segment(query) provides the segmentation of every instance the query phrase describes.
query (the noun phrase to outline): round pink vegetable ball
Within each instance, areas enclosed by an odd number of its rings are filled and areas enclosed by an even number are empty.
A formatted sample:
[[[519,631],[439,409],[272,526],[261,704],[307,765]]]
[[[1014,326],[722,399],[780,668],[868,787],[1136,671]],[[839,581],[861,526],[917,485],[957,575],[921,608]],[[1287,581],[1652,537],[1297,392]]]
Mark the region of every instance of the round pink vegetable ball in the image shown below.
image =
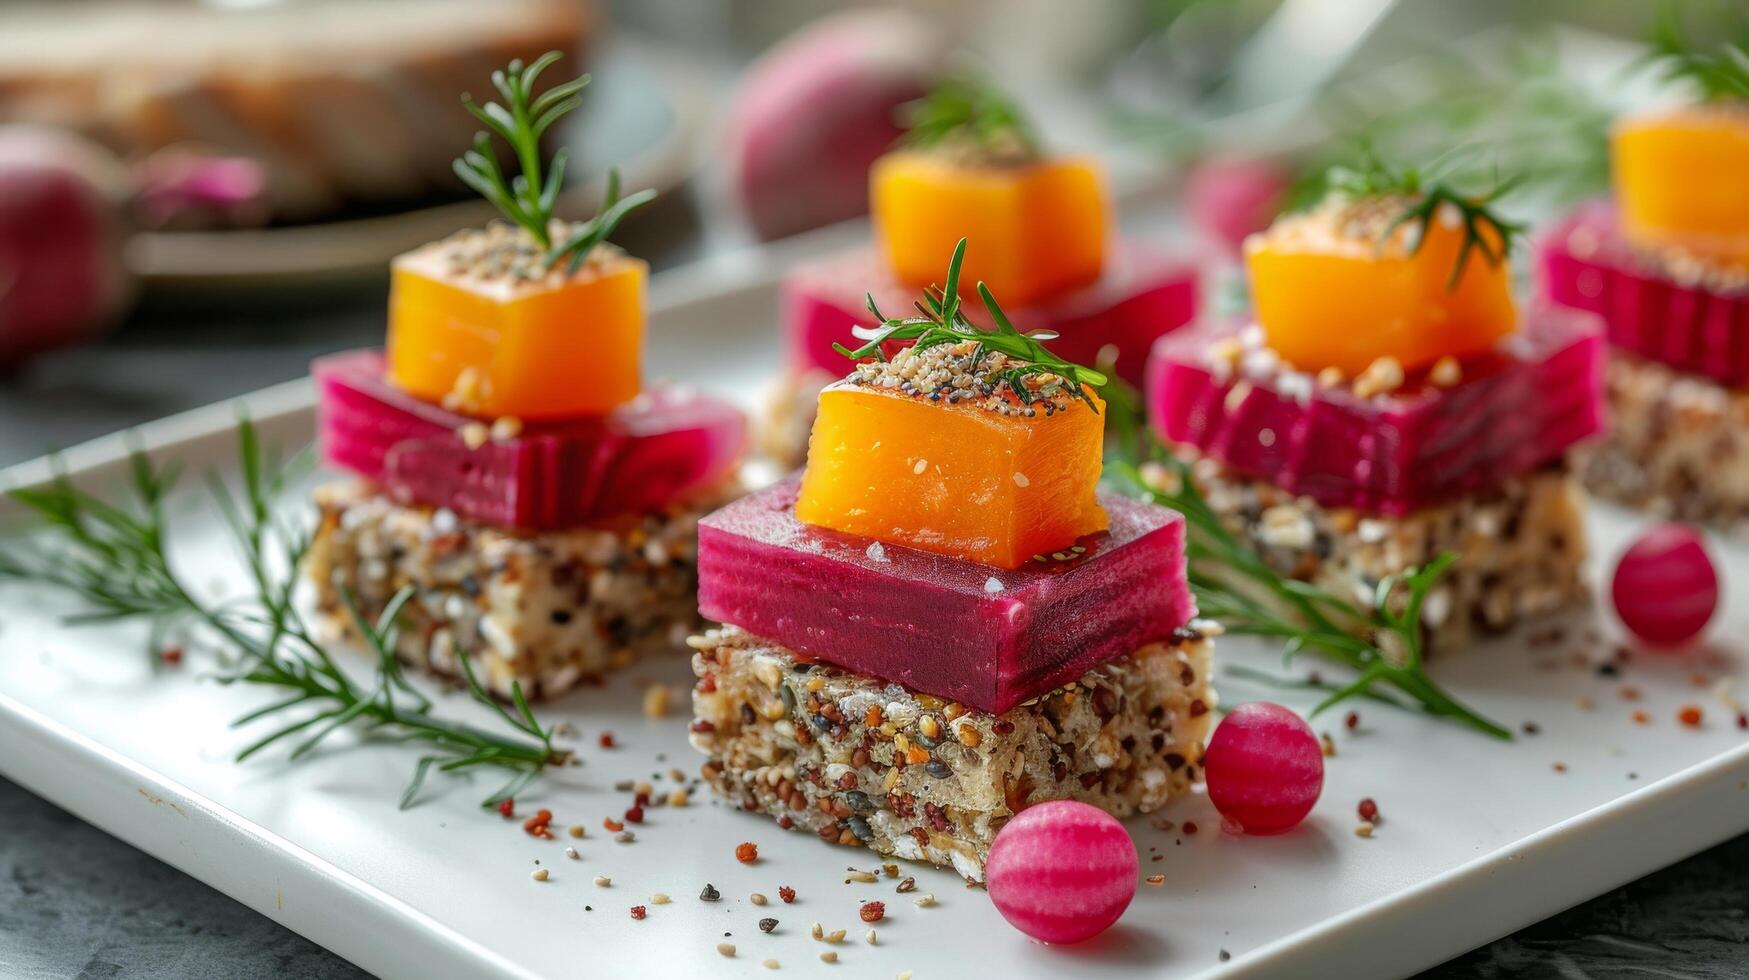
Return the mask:
[[[1655,648],[1675,648],[1690,642],[1702,632],[1716,611],[1719,597],[1718,575],[1700,534],[1686,525],[1668,523],[1651,526],[1640,535],[1622,556],[1613,573],[1612,598],[1619,618],[1630,632]]]
[[[1129,905],[1135,893],[1139,862],[1134,844],[1124,827],[1105,811],[1081,802],[1053,801],[1031,806],[1007,822],[993,842],[986,866],[987,891],[999,911],[1016,929],[1045,943],[1073,943],[1093,937],[1111,926]]]
[[[1300,824],[1321,795],[1324,773],[1322,749],[1308,724],[1289,708],[1269,702],[1251,702],[1236,707],[1220,722],[1209,741],[1204,759],[1204,776],[1210,800],[1223,816],[1237,823],[1247,834],[1268,835],[1283,833]]]

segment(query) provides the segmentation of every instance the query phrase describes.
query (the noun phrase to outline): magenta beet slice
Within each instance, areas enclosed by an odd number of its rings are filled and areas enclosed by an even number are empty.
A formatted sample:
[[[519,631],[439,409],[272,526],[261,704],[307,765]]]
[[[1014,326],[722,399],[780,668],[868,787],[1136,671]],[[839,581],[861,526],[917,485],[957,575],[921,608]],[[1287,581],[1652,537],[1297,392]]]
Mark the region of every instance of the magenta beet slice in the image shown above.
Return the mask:
[[[1604,409],[1601,387],[1604,344],[1594,315],[1548,306],[1528,312],[1524,327],[1487,356],[1465,361],[1463,382],[1447,390],[1419,381],[1390,394],[1364,399],[1347,387],[1319,388],[1305,375],[1221,379],[1209,369],[1211,345],[1238,332],[1239,324],[1209,324],[1161,338],[1150,361],[1147,398],[1152,426],[1167,441],[1189,447],[1236,470],[1327,506],[1355,507],[1391,515],[1476,492],[1560,458],[1571,445],[1602,430]]]
[[[1086,670],[1168,636],[1195,614],[1186,581],[1182,517],[1173,511],[1116,496],[1101,496],[1111,529],[1078,542],[1085,552],[1009,570],[937,555],[802,524],[793,515],[798,476],[727,506],[702,520],[699,531],[700,614],[844,668],[997,713],[1077,677]]]
[[[1749,290],[1725,293],[1676,282],[1637,258],[1618,231],[1614,209],[1603,202],[1585,206],[1549,231],[1541,243],[1542,291],[1553,302],[1599,314],[1603,318],[1609,342],[1626,352],[1735,387],[1749,385]]]
[[[1198,305],[1198,282],[1195,267],[1156,248],[1132,243],[1118,245],[1100,281],[1043,305],[1004,311],[1021,330],[1051,329],[1061,336],[1047,345],[1066,360],[1092,366],[1102,347],[1115,346],[1119,376],[1140,385],[1149,347],[1156,338],[1191,321]],[[847,372],[850,363],[831,348],[835,341],[853,349],[863,343],[850,333],[857,324],[873,325],[865,302],[870,293],[888,316],[904,315],[919,297],[919,290],[897,281],[870,248],[798,265],[785,281],[781,291],[791,364],[795,370],[820,369],[837,377]],[[964,307],[972,322],[988,327],[988,314],[974,296]]]
[[[380,483],[399,500],[452,509],[462,517],[500,526],[534,530],[568,527],[629,513],[648,513],[728,477],[745,446],[745,419],[735,407],[714,398],[673,388],[652,389],[603,418],[527,424],[518,437],[468,448],[458,431],[475,420],[414,398],[386,382],[379,350],[350,352],[319,359],[312,366],[319,393],[319,429],[325,461]]]

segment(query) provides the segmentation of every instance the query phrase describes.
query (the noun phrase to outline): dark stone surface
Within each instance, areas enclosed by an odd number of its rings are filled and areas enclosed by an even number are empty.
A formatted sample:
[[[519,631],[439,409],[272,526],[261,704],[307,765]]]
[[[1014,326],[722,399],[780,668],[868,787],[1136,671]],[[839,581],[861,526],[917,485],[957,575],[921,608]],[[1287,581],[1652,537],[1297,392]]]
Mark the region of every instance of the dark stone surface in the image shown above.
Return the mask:
[[[341,959],[196,881],[0,778],[0,978],[31,980],[74,978],[352,978],[366,975]],[[348,289],[288,294],[253,304],[257,312],[204,314],[182,308],[147,310],[101,345],[50,357],[11,378],[0,378],[0,465],[173,412],[226,398],[298,376],[313,355],[381,341],[383,285],[367,282]],[[1422,980],[1562,977],[1571,980],[1749,977],[1749,841],[1747,835],[1429,971]]]

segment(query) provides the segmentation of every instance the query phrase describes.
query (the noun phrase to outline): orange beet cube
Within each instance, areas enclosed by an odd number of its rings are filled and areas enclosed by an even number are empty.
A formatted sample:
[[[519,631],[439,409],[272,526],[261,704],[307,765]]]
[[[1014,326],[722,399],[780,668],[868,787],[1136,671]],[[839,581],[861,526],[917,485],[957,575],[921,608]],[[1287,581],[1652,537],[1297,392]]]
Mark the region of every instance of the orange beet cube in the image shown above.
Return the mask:
[[[479,251],[490,231],[475,231],[401,255],[393,262],[386,357],[389,381],[413,395],[470,415],[538,420],[602,415],[640,393],[646,262],[615,253],[585,263],[576,273],[568,275],[562,263],[547,273],[524,279],[456,258]]]
[[[1107,516],[1094,497],[1102,459],[1103,403],[1094,398],[1099,414],[1080,401],[1052,414],[1002,414],[971,401],[955,404],[842,381],[822,392],[795,514],[804,523],[1009,569],[1017,568],[1037,554],[1069,548],[1079,537],[1107,529]]]
[[[1256,317],[1265,334],[1268,346],[1299,370],[1313,372],[1332,367],[1354,377],[1382,357],[1394,357],[1409,372],[1448,356],[1462,357],[1491,350],[1499,339],[1517,329],[1518,315],[1512,296],[1508,262],[1492,262],[1477,249],[1473,249],[1455,286],[1450,282],[1464,234],[1462,225],[1436,213],[1417,252],[1409,252],[1410,227],[1399,228],[1382,247],[1375,236],[1350,234],[1340,210],[1327,207],[1286,217],[1246,242],[1246,259]],[[1502,244],[1493,229],[1483,224],[1479,231],[1498,255]]]
[[[1694,107],[1670,113],[1627,120],[1616,127],[1611,140],[1614,187],[1623,231],[1632,243],[1647,248],[1676,247],[1701,257],[1749,267],[1749,115],[1738,109]]]
[[[921,151],[899,151],[879,159],[871,170],[871,213],[881,251],[899,280],[921,289],[937,281],[961,238],[969,240],[961,282],[968,285],[983,281],[1010,306],[1021,307],[1094,282],[1100,277],[1111,222],[1103,175],[1096,162],[1076,157],[1010,165],[970,165]]]

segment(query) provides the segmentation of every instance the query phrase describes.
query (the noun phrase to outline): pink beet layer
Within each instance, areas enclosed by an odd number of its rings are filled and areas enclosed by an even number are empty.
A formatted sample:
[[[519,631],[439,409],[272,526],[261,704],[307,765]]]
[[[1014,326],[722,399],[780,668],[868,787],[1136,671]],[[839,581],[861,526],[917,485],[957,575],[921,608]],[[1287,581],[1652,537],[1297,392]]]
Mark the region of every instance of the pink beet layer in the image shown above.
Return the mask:
[[[1105,811],[1078,801],[1056,800],[1030,806],[1004,824],[990,848],[986,869],[987,892],[1003,917],[1026,935],[1045,943],[1074,943],[1093,937],[1114,924],[1133,901],[1140,862],[1134,843],[1121,823]]]
[[[381,352],[367,349],[318,359],[312,367],[320,397],[319,428],[326,462],[380,483],[399,500],[449,508],[464,518],[512,528],[536,530],[573,526],[629,513],[647,513],[727,478],[745,447],[745,421],[739,410],[715,398],[674,389],[655,389],[620,407],[605,418],[528,424],[516,438],[490,441],[470,450],[458,431],[474,420],[410,396],[384,381]]]
[[[1115,496],[1101,496],[1111,530],[1080,540],[1085,553],[1010,570],[904,548],[802,524],[793,515],[799,478],[793,477],[705,517],[699,529],[700,614],[842,667],[987,711],[1000,712],[1152,642],[1165,640],[1195,614],[1186,582],[1182,518],[1176,512]]]
[[[1546,234],[1541,249],[1542,289],[1552,302],[1602,315],[1611,344],[1636,355],[1733,386],[1749,385],[1749,290],[1725,293],[1679,284],[1636,257],[1618,232],[1613,208],[1598,202],[1584,207]]]
[[[1465,362],[1463,382],[1446,390],[1419,381],[1390,394],[1361,399],[1349,387],[1322,388],[1303,375],[1277,375],[1267,379],[1215,378],[1206,353],[1215,342],[1238,333],[1237,324],[1207,324],[1160,339],[1150,360],[1147,397],[1152,425],[1167,441],[1188,446],[1237,470],[1328,506],[1351,507],[1392,515],[1478,491],[1560,458],[1571,445],[1603,429],[1602,367],[1604,346],[1595,316],[1548,306],[1528,312],[1523,329],[1506,339],[1494,353]]]
[[[1116,347],[1118,375],[1139,385],[1150,345],[1156,338],[1191,321],[1198,305],[1198,281],[1193,266],[1158,249],[1133,243],[1118,244],[1100,281],[1041,306],[1003,310],[1021,330],[1051,329],[1061,336],[1046,345],[1069,361],[1093,366],[1103,346]],[[871,293],[884,313],[897,317],[912,311],[920,290],[896,280],[870,248],[799,265],[784,282],[782,292],[790,360],[794,370],[820,369],[837,376],[846,372],[849,362],[831,347],[835,341],[853,349],[863,343],[852,336],[853,326],[874,324],[865,299]],[[972,292],[963,308],[974,323],[989,327],[988,314]]]

